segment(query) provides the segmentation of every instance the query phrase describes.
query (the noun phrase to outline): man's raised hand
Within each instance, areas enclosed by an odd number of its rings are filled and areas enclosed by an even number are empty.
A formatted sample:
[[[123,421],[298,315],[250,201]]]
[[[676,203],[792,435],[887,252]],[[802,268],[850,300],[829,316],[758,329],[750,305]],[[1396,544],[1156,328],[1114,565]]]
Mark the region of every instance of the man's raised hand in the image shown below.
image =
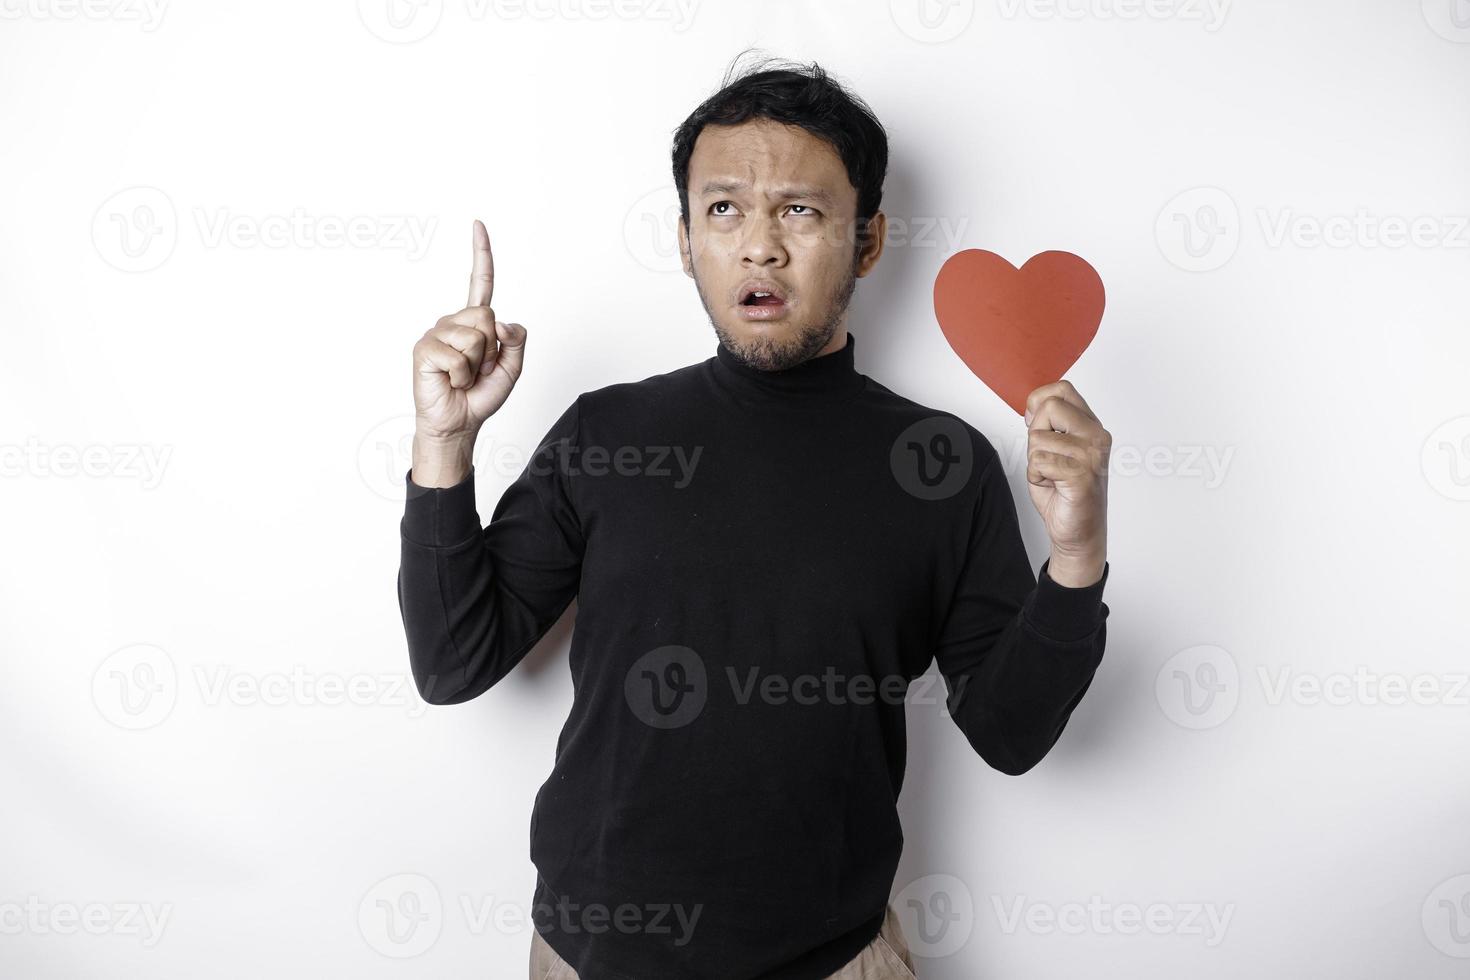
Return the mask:
[[[486,229],[478,219],[473,223],[473,260],[467,307],[441,319],[416,343],[413,353],[413,390],[416,416],[412,481],[421,486],[451,486],[468,475],[474,441],[482,424],[504,404],[522,371],[526,329],[519,324],[497,321],[491,305],[494,282],[493,258]]]

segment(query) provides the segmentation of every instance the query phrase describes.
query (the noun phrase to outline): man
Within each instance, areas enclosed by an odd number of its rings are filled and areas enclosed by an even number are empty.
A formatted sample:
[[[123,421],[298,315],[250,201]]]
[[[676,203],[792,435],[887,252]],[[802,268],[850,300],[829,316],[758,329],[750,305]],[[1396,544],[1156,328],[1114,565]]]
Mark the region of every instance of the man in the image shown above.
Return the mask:
[[[487,231],[476,221],[469,305],[430,328],[413,350],[417,425],[403,521],[399,597],[415,679],[426,702],[451,705],[477,697],[509,672],[578,597],[570,658],[575,700],[531,817],[531,855],[537,870],[531,978],[603,980],[914,977],[914,965],[888,899],[904,840],[896,806],[905,766],[904,692],[937,658],[953,719],[985,762],[1010,775],[1026,772],[1050,750],[1093,678],[1105,645],[1107,433],[1070,383],[1043,385],[1028,399],[1028,489],[1050,535],[1051,552],[1038,577],[1031,571],[1004,471],[992,444],[965,421],[905,399],[857,371],[845,313],[855,283],[880,260],[887,218],[878,209],[887,157],[885,133],[867,107],[815,66],[767,68],[731,78],[678,129],[673,143],[681,254],[720,342],[713,357],[678,370],[581,394],[561,416],[482,528],[475,507],[471,453],[478,429],[504,402],[522,371],[527,330],[492,311],[493,263]]]

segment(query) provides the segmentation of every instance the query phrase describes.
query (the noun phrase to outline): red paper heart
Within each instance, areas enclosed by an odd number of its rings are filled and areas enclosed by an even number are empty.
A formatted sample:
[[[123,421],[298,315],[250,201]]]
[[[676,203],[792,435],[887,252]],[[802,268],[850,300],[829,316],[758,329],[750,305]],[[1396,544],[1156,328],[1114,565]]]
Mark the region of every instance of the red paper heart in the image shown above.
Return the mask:
[[[935,313],[946,339],[968,368],[1019,414],[1024,415],[1027,397],[1036,387],[1056,381],[1076,362],[1096,334],[1104,310],[1104,288],[1098,273],[1081,257],[1064,251],[1046,251],[1031,257],[1019,270],[994,252],[968,248],[951,256],[941,267],[934,286]]]

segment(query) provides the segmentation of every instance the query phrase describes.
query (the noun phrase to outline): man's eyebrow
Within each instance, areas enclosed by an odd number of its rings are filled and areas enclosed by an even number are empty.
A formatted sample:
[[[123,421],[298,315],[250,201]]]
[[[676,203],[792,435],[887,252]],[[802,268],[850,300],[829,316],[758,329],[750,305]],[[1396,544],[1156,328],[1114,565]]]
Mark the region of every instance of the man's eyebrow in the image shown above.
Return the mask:
[[[773,196],[779,200],[807,199],[819,201],[830,206],[835,203],[831,195],[821,188],[808,186],[793,186],[775,189]],[[714,180],[706,183],[702,191],[703,196],[731,193],[748,189],[748,185],[740,181],[730,181]]]

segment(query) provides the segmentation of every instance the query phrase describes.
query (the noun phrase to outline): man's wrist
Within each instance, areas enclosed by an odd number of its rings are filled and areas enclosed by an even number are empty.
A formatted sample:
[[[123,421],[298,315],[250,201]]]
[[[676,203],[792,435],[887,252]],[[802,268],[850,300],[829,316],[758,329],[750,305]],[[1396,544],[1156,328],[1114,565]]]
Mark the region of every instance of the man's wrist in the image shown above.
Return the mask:
[[[475,433],[446,438],[431,436],[416,432],[412,444],[412,467],[409,477],[414,484],[427,488],[447,488],[460,484],[471,473]]]
[[[1047,564],[1046,573],[1056,584],[1070,588],[1084,588],[1096,584],[1102,577],[1106,563],[1106,555],[1068,556],[1053,552]]]

